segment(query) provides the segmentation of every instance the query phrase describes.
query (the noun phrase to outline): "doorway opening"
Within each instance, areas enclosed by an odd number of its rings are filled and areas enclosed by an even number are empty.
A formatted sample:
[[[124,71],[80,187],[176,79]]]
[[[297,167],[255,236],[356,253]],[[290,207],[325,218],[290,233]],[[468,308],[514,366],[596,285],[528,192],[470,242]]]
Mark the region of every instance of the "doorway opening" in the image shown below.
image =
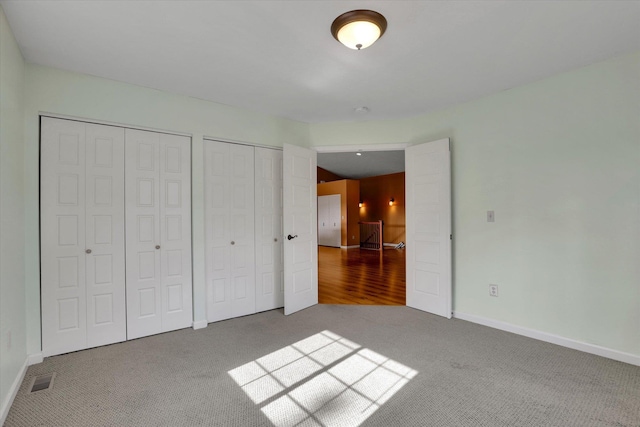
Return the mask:
[[[404,245],[406,240],[405,223],[405,204],[404,149],[385,151],[361,151],[318,154],[318,296],[320,304],[406,305],[406,269]],[[336,214],[335,203],[340,203],[340,213]],[[331,201],[335,206],[330,208]]]

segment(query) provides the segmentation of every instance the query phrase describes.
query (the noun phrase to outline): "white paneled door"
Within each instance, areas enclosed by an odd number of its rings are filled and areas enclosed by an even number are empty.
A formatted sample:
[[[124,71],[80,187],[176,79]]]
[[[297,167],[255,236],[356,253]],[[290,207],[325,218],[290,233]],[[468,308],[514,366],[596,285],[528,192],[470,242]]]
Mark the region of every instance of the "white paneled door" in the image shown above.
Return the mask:
[[[192,318],[191,242],[190,205],[190,139],[186,137],[138,130],[126,129],[126,236],[127,332],[130,339],[191,326]]]
[[[205,203],[207,320],[211,322],[256,313],[254,215],[254,147],[207,140],[204,144],[205,166]]]
[[[318,303],[317,225],[317,155],[315,151],[291,145],[284,144],[283,157],[283,229],[285,237],[284,248],[284,272],[285,302],[284,311],[286,315],[293,313]]]
[[[257,312],[283,307],[284,303],[283,259],[282,206],[282,151],[278,150],[255,147],[255,198],[256,280],[256,308]]]
[[[329,200],[328,196],[317,196],[317,226],[318,230],[317,233],[318,245],[324,246],[328,246],[329,240]]]
[[[341,235],[341,227],[342,223],[341,218],[341,194],[334,194],[334,195],[325,196],[329,198],[329,224],[329,246],[336,247],[341,247],[342,242]]]
[[[87,316],[88,340],[87,344],[88,348],[126,340],[126,326],[124,232],[125,221],[124,216],[124,132],[122,128],[87,124],[86,129],[86,191],[85,203],[86,209],[86,252],[92,251],[86,255],[87,299]]]
[[[192,291],[191,216],[191,138],[168,134],[160,134],[160,205],[161,287],[162,332],[184,328],[192,326]]]
[[[43,354],[48,356],[126,340],[125,292],[124,197],[124,129],[66,120],[43,117],[41,121],[41,170],[40,174],[42,338]]]
[[[406,182],[406,266],[407,270],[406,297],[407,305],[425,311],[449,318],[452,314],[451,240],[451,192],[450,169],[450,151],[449,138],[405,148]]]

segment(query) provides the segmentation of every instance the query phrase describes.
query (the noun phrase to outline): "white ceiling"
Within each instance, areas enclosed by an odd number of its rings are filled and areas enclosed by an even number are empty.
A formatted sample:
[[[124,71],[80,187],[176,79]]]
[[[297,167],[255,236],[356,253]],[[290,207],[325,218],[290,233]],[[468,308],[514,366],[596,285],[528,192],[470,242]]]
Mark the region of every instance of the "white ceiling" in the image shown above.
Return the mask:
[[[54,0],[0,1],[26,61],[158,89],[307,122],[391,119],[412,116],[454,105],[618,55],[640,49],[640,1],[200,1],[68,1]],[[386,16],[389,25],[386,34],[370,48],[360,51],[349,50],[334,40],[329,31],[333,19],[342,13],[356,8],[372,8]],[[371,112],[364,115],[353,112],[354,107],[367,106]]]
[[[317,158],[317,162],[318,166],[346,179],[358,179],[375,176],[401,172],[405,171],[405,153],[403,149],[398,151],[362,151],[359,156],[354,152],[324,153],[318,153]]]

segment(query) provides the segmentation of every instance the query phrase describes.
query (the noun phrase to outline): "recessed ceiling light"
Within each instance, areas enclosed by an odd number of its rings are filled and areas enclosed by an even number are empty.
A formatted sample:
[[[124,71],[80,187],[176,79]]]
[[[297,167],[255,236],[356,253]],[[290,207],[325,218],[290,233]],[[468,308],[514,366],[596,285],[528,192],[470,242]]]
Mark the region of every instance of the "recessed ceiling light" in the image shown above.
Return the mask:
[[[363,154],[361,152],[357,152],[356,154],[357,156],[361,156]]]
[[[331,28],[331,32],[334,37],[348,48],[356,50],[360,50],[370,46],[384,34],[387,26],[387,22],[384,16],[377,12],[369,10],[354,10],[345,13],[337,17],[332,24]]]

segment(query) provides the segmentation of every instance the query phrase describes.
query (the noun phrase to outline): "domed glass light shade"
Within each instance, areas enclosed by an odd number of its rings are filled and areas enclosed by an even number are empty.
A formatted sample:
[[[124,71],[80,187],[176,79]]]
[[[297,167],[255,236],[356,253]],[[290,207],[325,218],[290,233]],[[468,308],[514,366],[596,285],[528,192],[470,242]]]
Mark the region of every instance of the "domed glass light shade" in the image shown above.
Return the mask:
[[[356,50],[360,50],[369,47],[383,35],[387,26],[387,21],[382,15],[374,11],[368,10],[354,10],[345,13],[336,18],[331,27],[331,33],[335,38],[347,47]]]

